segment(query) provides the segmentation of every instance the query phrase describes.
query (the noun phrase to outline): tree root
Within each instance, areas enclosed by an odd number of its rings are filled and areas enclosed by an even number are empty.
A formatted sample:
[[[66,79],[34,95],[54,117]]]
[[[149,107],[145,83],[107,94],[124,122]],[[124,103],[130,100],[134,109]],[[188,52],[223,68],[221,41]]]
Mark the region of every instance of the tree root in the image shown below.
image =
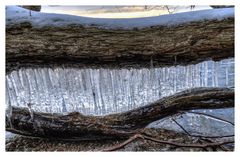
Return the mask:
[[[113,151],[118,150],[137,139],[142,139],[147,140],[158,143],[162,144],[169,145],[177,147],[185,147],[196,148],[200,148],[205,149],[209,147],[219,147],[223,150],[225,151],[229,151],[230,150],[223,146],[223,145],[227,144],[234,143],[234,140],[228,140],[219,142],[215,142],[211,141],[211,143],[195,144],[186,144],[180,143],[169,141],[160,140],[156,138],[151,137],[146,135],[140,134],[135,134],[135,135],[131,137],[127,140],[119,144],[106,148],[105,148],[100,151]]]

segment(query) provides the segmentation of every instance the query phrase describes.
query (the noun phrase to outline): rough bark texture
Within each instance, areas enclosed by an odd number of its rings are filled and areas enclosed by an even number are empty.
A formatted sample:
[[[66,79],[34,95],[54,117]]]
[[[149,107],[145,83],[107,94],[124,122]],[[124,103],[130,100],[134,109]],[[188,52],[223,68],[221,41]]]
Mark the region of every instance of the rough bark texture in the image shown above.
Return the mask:
[[[155,66],[153,67],[166,66],[192,64],[211,59],[218,60],[234,56],[234,17],[222,20],[211,20],[187,23],[181,25],[168,27],[164,26],[156,26],[142,29],[124,30],[111,30],[101,29],[94,26],[84,27],[80,25],[75,25],[63,27],[54,27],[52,26],[40,28],[35,28],[27,21],[23,23],[9,26],[6,26],[6,68],[7,72],[20,67],[31,66],[42,66],[46,65],[57,66],[65,64],[65,66],[81,66],[102,67],[107,66],[108,68],[131,67],[136,67]]]
[[[135,134],[151,122],[158,120],[177,113],[178,111],[196,109],[208,109],[219,108],[234,107],[234,90],[226,88],[197,88],[178,93],[172,96],[166,97],[146,106],[141,107],[127,112],[103,116],[86,116],[76,112],[65,115],[42,113],[34,113],[30,114],[29,110],[25,108],[12,108],[12,115],[10,119],[6,118],[6,130],[11,132],[29,136],[66,139],[89,140],[120,138],[126,138]]]

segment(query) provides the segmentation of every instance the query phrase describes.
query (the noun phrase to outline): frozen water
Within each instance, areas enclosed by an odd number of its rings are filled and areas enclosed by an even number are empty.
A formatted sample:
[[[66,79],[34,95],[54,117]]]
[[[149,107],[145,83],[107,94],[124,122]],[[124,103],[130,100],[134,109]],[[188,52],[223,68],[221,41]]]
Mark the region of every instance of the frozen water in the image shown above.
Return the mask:
[[[187,130],[190,134],[194,135],[215,136],[220,136],[233,135],[234,133],[234,126],[229,123],[218,120],[202,115],[188,113],[180,116],[178,116],[174,118],[179,124],[183,126],[185,130]],[[234,123],[234,111],[233,107],[228,109],[224,109],[204,110],[197,110],[192,112],[204,113],[218,117],[229,121],[233,123]],[[162,128],[174,130],[178,132],[184,132],[175,122],[168,118],[161,120],[152,123],[147,127],[154,128]]]
[[[29,107],[30,111],[39,111],[53,113],[67,113],[77,111],[89,115],[102,115],[126,111],[142,106],[166,96],[171,95],[177,92],[196,87],[234,87],[234,59],[227,59],[218,62],[208,61],[194,65],[158,68],[128,69],[93,69],[63,68],[23,68],[17,71],[14,71],[6,76],[6,104],[12,106]]]
[[[234,87],[234,59],[228,59],[217,62],[207,61],[195,65],[157,68],[152,67],[141,69],[85,69],[58,67],[60,68],[23,68],[17,71],[14,71],[6,76],[6,114],[7,118],[11,117],[11,106],[28,107],[30,111],[38,111],[52,113],[61,113],[66,114],[70,112],[77,111],[87,115],[103,115],[130,110],[147,104],[161,98],[189,88],[200,87]],[[187,130],[192,134],[215,136],[230,135],[234,134],[234,126],[224,122],[204,116],[192,114],[185,114],[175,119]],[[230,109],[208,110],[198,110],[198,112],[206,113],[220,117],[229,121],[234,122],[234,108]],[[155,121],[147,127],[159,127],[172,130],[184,131],[170,119]]]

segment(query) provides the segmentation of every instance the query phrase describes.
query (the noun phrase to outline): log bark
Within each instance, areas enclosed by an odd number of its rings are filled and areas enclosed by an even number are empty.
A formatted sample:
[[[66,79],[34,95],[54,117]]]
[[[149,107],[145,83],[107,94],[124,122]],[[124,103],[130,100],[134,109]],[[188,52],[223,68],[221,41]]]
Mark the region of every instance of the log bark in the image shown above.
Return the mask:
[[[231,8],[235,6],[233,5],[211,5],[209,6],[215,9],[224,8]]]
[[[31,10],[40,12],[41,10],[41,5],[19,5],[20,7]]]
[[[234,18],[230,17],[220,20],[207,20],[203,21],[186,23],[174,26],[154,26],[146,28],[128,30],[120,29],[114,30],[101,28],[94,26],[90,26],[86,27],[81,25],[55,26],[47,26],[39,28],[33,26],[29,21],[8,25],[6,27],[6,71],[8,72],[21,67],[59,66],[96,67],[118,68],[125,67],[148,67],[152,66],[156,67],[178,65],[194,64],[202,61],[211,59],[216,61],[234,56]]]
[[[197,88],[184,91],[168,97],[163,98],[146,106],[134,109],[127,112],[114,114],[103,116],[87,116],[77,112],[67,114],[65,115],[33,112],[32,115],[27,108],[22,108],[12,107],[12,115],[9,120],[6,116],[6,130],[11,132],[29,136],[52,138],[56,139],[91,140],[117,138],[127,138],[135,134],[152,122],[175,114],[180,111],[196,109],[216,109],[221,108],[234,107],[234,89],[224,88],[207,88]]]

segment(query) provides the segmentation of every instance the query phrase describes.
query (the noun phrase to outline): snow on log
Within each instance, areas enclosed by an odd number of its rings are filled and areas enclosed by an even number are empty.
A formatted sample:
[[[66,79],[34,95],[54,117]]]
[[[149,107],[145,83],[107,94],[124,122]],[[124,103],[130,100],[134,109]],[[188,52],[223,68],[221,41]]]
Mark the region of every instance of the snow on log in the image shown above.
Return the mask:
[[[27,66],[56,65],[67,64],[65,65],[102,67],[107,66],[108,68],[131,67],[139,67],[152,66],[157,67],[161,66],[194,64],[204,60],[219,60],[234,56],[234,8],[215,9],[173,14],[154,17],[127,19],[107,19],[91,18],[67,15],[43,13],[31,11],[33,15],[29,16],[29,10],[14,6],[10,6],[6,8],[6,55],[7,71],[11,71],[20,67]]]
[[[106,139],[113,138],[126,138],[135,134],[151,122],[173,115],[180,111],[196,109],[216,109],[221,108],[234,107],[234,89],[226,88],[213,88],[210,87],[206,88],[196,88],[178,93],[161,99],[148,105],[125,112],[103,116],[86,116],[78,112],[74,112],[67,115],[33,112],[26,108],[21,108],[13,107],[11,116],[10,118],[6,117],[6,130],[11,132],[29,136],[52,138],[56,139],[58,138],[63,139],[86,140]]]

